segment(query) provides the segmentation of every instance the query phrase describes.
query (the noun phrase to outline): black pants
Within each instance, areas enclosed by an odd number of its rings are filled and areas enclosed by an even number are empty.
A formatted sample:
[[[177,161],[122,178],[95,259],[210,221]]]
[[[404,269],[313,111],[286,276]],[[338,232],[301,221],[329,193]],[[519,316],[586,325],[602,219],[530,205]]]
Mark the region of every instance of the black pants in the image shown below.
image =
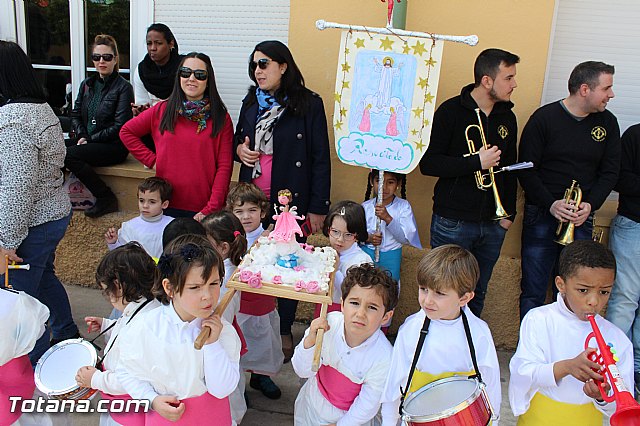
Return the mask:
[[[73,145],[67,146],[67,152],[65,160],[65,167],[75,175],[91,192],[97,198],[108,197],[112,192],[92,168],[109,166],[121,163],[127,158],[128,151],[120,142],[116,143],[89,143],[82,145],[76,145],[74,140]]]

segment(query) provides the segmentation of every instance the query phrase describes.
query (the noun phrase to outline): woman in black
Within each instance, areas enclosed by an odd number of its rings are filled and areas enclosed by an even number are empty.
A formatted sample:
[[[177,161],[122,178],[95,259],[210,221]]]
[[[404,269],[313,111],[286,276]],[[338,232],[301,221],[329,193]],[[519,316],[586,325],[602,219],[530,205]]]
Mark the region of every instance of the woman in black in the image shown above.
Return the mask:
[[[86,216],[95,218],[118,210],[117,197],[95,172],[92,167],[109,166],[123,162],[129,153],[119,138],[119,130],[125,122],[132,118],[131,104],[133,100],[133,88],[118,72],[118,51],[115,39],[108,35],[96,35],[93,46],[91,57],[98,74],[90,76],[81,83],[80,89],[71,114],[72,126],[76,136],[67,148],[65,167],[75,174],[96,198],[96,204],[85,212]]]

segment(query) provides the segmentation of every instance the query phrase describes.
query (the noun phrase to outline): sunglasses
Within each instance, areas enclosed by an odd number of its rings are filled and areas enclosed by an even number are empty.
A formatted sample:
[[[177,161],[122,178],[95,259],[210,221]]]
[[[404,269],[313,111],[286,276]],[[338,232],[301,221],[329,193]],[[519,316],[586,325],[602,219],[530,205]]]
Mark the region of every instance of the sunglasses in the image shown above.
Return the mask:
[[[110,62],[114,59],[115,55],[113,54],[92,54],[91,57],[92,61],[97,62],[99,62],[101,59],[105,61],[106,62]]]
[[[252,61],[250,64],[251,70],[254,71],[258,68],[262,70],[266,69],[269,65],[272,60],[267,58],[262,58],[257,61]]]
[[[179,76],[186,79],[190,78],[191,74],[194,74],[195,78],[200,81],[204,81],[208,79],[208,74],[206,70],[196,69],[198,70],[192,70],[191,68],[185,67],[180,67],[178,71],[179,71]]]

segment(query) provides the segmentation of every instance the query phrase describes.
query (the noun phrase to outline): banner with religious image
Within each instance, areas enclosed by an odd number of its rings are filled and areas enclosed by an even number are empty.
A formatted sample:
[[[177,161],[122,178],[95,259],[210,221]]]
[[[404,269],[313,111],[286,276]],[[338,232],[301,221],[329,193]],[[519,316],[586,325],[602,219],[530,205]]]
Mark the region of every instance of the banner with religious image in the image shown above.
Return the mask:
[[[407,174],[417,166],[429,143],[432,120],[435,108],[435,97],[437,92],[443,44],[440,40],[372,34],[344,31],[342,35],[335,93],[335,108],[333,122],[337,155],[346,164]]]

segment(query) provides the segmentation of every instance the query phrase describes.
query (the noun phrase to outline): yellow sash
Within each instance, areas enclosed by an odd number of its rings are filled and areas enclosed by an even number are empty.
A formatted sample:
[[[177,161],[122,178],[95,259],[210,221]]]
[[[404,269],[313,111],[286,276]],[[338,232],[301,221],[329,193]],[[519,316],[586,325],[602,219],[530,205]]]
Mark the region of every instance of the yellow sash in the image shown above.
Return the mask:
[[[463,372],[445,372],[435,375],[421,371],[416,369],[412,378],[409,393],[414,392],[427,385],[437,380],[454,376],[470,376],[474,374],[473,371]]]
[[[517,426],[550,426],[554,425],[571,426],[602,426],[603,422],[603,414],[595,408],[592,403],[582,404],[581,405],[565,403],[556,401],[538,392],[534,396],[531,401],[529,409],[522,415],[518,417]]]

